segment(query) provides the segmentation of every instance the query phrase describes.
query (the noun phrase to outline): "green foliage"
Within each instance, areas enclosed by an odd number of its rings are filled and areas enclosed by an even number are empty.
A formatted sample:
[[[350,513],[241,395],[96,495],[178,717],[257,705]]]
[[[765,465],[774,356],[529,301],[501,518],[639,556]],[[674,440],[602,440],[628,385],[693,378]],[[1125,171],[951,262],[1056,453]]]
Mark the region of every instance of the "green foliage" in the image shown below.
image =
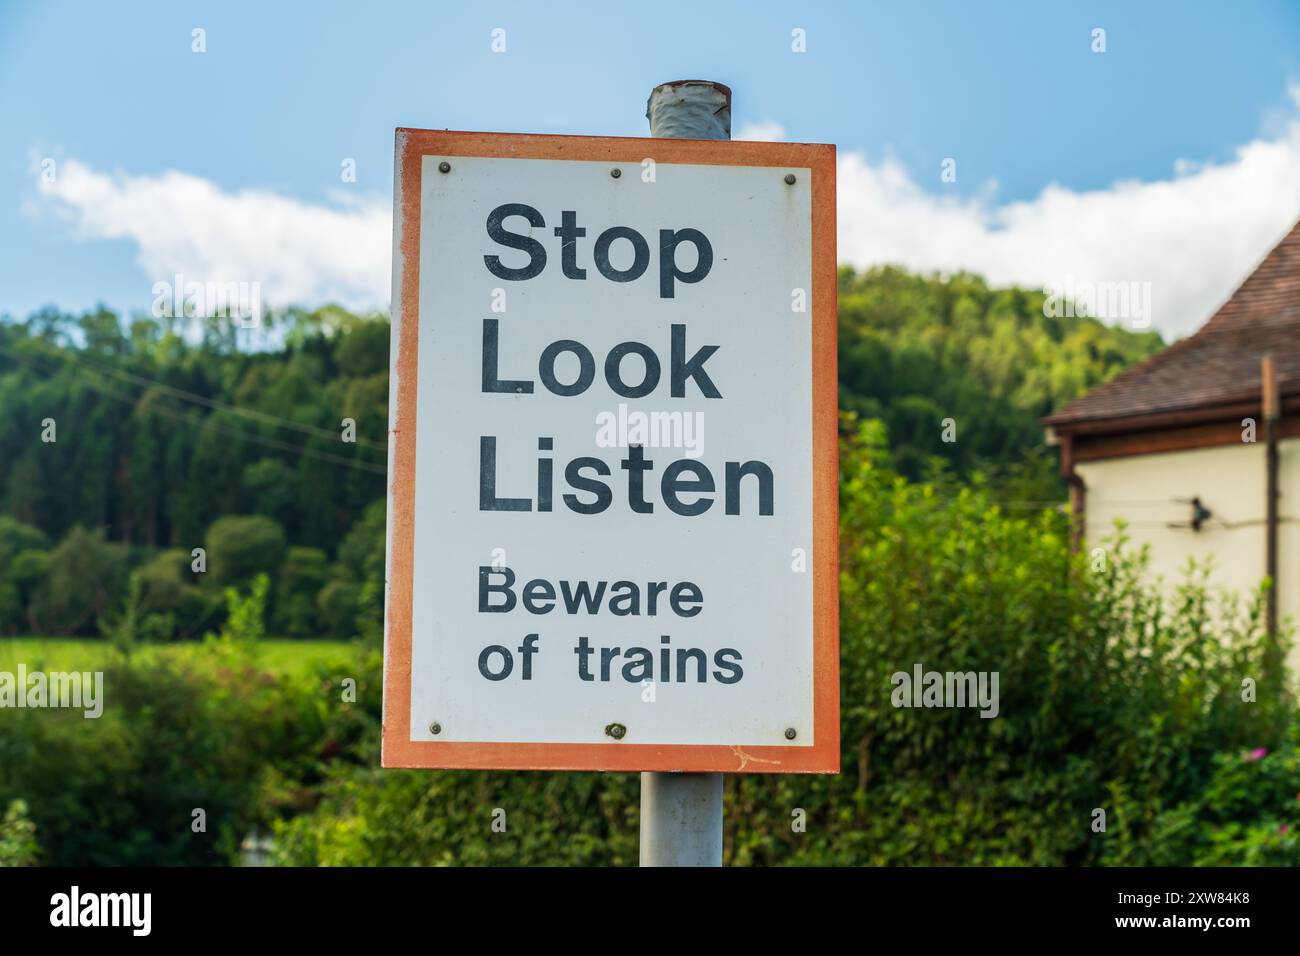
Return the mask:
[[[0,568],[6,567],[19,554],[28,550],[40,550],[47,547],[47,539],[39,529],[24,524],[6,515],[0,515]]]
[[[151,563],[163,553],[208,546],[210,574],[175,579],[169,567],[151,566],[140,583],[141,634],[170,638],[195,637],[219,622],[222,586],[246,584],[257,572],[272,575],[272,603],[289,591],[288,609],[272,609],[272,627],[287,623],[294,634],[319,623],[316,593],[303,598],[303,579],[281,586],[278,576],[288,546],[316,549],[333,562],[341,541],[371,502],[383,499],[383,448],[387,425],[388,322],[382,317],[356,317],[334,307],[311,312],[291,310],[264,317],[271,349],[241,352],[233,326],[214,320],[206,323],[196,344],[185,320],[123,322],[105,309],[75,317],[44,309],[22,323],[0,318],[0,569],[0,633],[50,632],[94,635],[99,618],[117,618],[129,595],[129,571]],[[120,548],[116,573],[81,582],[83,593],[102,581],[104,592],[77,594],[51,547],[65,542],[79,528],[102,529],[104,541]],[[357,445],[339,442],[339,421],[346,416],[358,421]],[[41,442],[35,425],[50,417],[57,423],[57,442]],[[336,633],[354,633],[355,619],[329,622]],[[331,566],[327,579],[348,578]]]
[[[1148,814],[1150,838],[1137,846],[1128,838],[1106,843],[1105,863],[1120,865],[1138,860],[1161,865],[1232,866],[1237,865],[1300,866],[1300,721],[1296,721],[1277,750],[1261,747],[1215,754],[1208,784],[1190,799],[1169,807],[1145,808],[1123,795],[1118,802],[1121,816]]]
[[[1106,571],[1094,574],[1083,560],[1071,559],[1065,520],[1058,512],[1030,516],[1003,513],[978,486],[952,492],[895,477],[889,467],[880,427],[868,425],[845,444],[841,477],[841,633],[846,777],[854,781],[853,818],[865,821],[882,810],[872,788],[878,772],[894,806],[916,799],[899,834],[923,826],[956,828],[974,838],[945,841],[936,828],[932,840],[915,841],[916,862],[1099,862],[1103,847],[1117,842],[1114,816],[1127,839],[1146,842],[1151,849],[1149,814],[1182,800],[1205,786],[1214,752],[1278,739],[1288,716],[1289,698],[1277,680],[1246,705],[1240,698],[1241,678],[1266,672],[1277,649],[1265,637],[1257,599],[1246,612],[1231,602],[1215,604],[1202,577],[1192,576],[1180,588],[1172,610],[1154,587],[1142,584],[1143,558],[1129,553],[1122,535],[1111,541]],[[960,709],[896,710],[881,689],[890,687],[889,676],[920,661],[927,669],[999,671],[1001,695],[1000,715],[992,721]],[[1085,826],[1093,807],[1107,807],[1113,793],[1141,811],[1112,813],[1112,827],[1103,841]],[[956,856],[979,846],[980,860]],[[1029,814],[1033,827],[1007,825]]]
[[[164,640],[173,637],[198,637],[214,618],[221,606],[220,598],[195,583],[200,577],[191,570],[191,554],[181,549],[168,549],[156,554],[136,568],[131,577],[131,586],[139,588],[140,637],[145,640]]]
[[[1069,553],[1066,519],[1056,511],[1008,515],[985,488],[910,483],[893,472],[882,425],[847,422],[841,472],[841,587],[842,773],[827,777],[740,775],[726,777],[726,851],[729,864],[959,865],[1184,864],[1214,860],[1286,860],[1294,845],[1279,828],[1295,821],[1294,794],[1300,787],[1295,749],[1244,766],[1233,755],[1248,747],[1278,745],[1292,711],[1282,687],[1261,683],[1258,703],[1240,700],[1241,676],[1264,674],[1276,650],[1263,634],[1257,601],[1245,610],[1212,600],[1201,575],[1188,578],[1171,610],[1142,579],[1143,560],[1117,536],[1101,573]],[[637,781],[633,775],[409,773],[376,770],[370,744],[353,761],[337,764],[312,811],[278,823],[279,858],[288,864],[631,864],[635,859]],[[940,671],[997,671],[1000,676],[1000,715],[987,721],[971,708],[898,709],[891,703],[891,674],[917,664]],[[1108,831],[1092,832],[1092,811],[1107,809]],[[507,811],[507,831],[492,832],[492,810]],[[792,828],[796,809],[807,814],[803,833]]]
[[[320,633],[323,623],[317,611],[316,600],[329,579],[329,558],[322,549],[291,547],[278,571],[274,621],[274,632],[290,636],[305,637]]]
[[[355,625],[355,633],[377,647],[382,643],[385,566],[386,501],[381,499],[371,503],[365,510],[361,520],[348,532],[339,549],[341,580],[357,583],[355,617],[347,620]]]
[[[47,575],[50,555],[46,549],[29,548],[15,553],[0,565],[0,632],[14,633],[35,628],[34,613],[35,596],[38,588]]]
[[[27,805],[24,801],[15,799],[10,802],[0,822],[0,867],[34,866],[37,862],[39,857],[39,848],[35,834],[35,826],[28,817]]]
[[[626,774],[553,774],[392,771],[342,765],[325,789],[323,801],[313,812],[280,822],[276,829],[278,862],[290,865],[633,865],[638,858],[637,823],[638,776]],[[504,810],[504,831],[493,831],[494,810]]]
[[[301,676],[271,673],[259,664],[251,644],[216,641],[203,656],[139,655],[114,658],[104,665],[105,708],[100,719],[84,719],[78,710],[17,710],[6,712],[6,730],[0,737],[0,806],[23,798],[41,840],[42,862],[51,865],[208,865],[234,862],[240,839],[253,828],[266,828],[277,814],[302,810],[307,788],[318,782],[324,765],[377,731],[366,713],[350,705],[339,706],[335,672]],[[200,834],[191,829],[193,809],[206,810],[208,831]],[[379,683],[364,689],[367,708],[378,708]]]
[[[332,580],[320,590],[315,599],[317,618],[320,622],[320,633],[336,638],[346,637],[355,633],[362,588],[348,580]]]
[[[141,634],[167,638],[193,637],[219,622],[222,585],[243,585],[263,571],[272,577],[270,628],[290,635],[366,633],[375,642],[382,626],[383,452],[387,421],[389,323],[382,317],[358,317],[331,306],[312,312],[293,310],[265,317],[280,348],[243,352],[229,323],[207,322],[198,343],[184,337],[178,320],[122,322],[104,309],[74,317],[45,309],[23,322],[0,322],[0,504],[0,580],[0,634],[52,630],[89,635],[128,598],[128,574],[114,574],[90,613],[36,600],[52,570],[50,546],[81,528],[103,528],[105,541],[127,546],[125,570],[152,561],[162,552],[208,545],[209,574],[178,581],[199,589],[177,593],[152,566],[141,583]],[[991,288],[974,275],[921,277],[890,267],[859,273],[845,267],[839,274],[840,403],[844,409],[886,421],[892,440],[891,464],[912,481],[930,475],[936,457],[964,480],[983,470],[1005,498],[1035,501],[1063,498],[1054,452],[1046,448],[1037,418],[1159,347],[1156,333],[1132,334],[1089,319],[1047,318],[1041,291]],[[30,422],[57,421],[59,442],[36,441]],[[359,444],[346,446],[336,438],[343,417],[356,419]],[[958,441],[944,442],[942,421],[953,418]],[[314,549],[309,568],[287,548]],[[322,577],[318,554],[330,565]]]
[[[37,630],[57,635],[93,632],[98,621],[108,613],[118,598],[126,576],[126,550],[122,545],[107,541],[102,530],[88,531],[75,525],[65,538],[49,553],[45,572],[33,594],[32,617]]]
[[[278,567],[285,549],[285,537],[281,528],[271,519],[261,516],[225,516],[216,520],[207,532],[206,543],[208,570],[215,581],[224,584],[242,584],[252,579],[259,573],[270,574]]]
[[[628,774],[413,772],[378,770],[385,505],[380,463],[386,426],[388,322],[325,309],[278,318],[283,349],[240,353],[229,328],[210,324],[197,347],[152,322],[123,327],[104,311],[74,319],[48,311],[0,330],[0,630],[90,634],[99,627],[131,654],[105,653],[107,708],[98,721],[65,711],[10,711],[0,743],[1,860],[31,861],[34,826],[43,862],[59,865],[232,863],[242,836],[254,829],[276,833],[278,862],[293,864],[632,864],[636,858],[638,778]],[[726,851],[729,864],[1144,864],[1295,863],[1300,736],[1258,608],[1214,601],[1195,567],[1170,606],[1142,581],[1143,559],[1117,534],[1100,573],[1070,555],[1064,516],[1054,508],[1004,507],[1006,499],[1059,500],[1061,487],[1036,419],[1159,346],[1159,337],[1043,315],[1041,292],[991,289],[974,276],[926,277],[882,269],[840,273],[840,398],[846,417],[841,460],[842,774],[824,777],[740,775],[726,777]],[[1000,715],[987,721],[970,709],[895,709],[890,676],[920,663],[926,670],[999,672]],[[267,626],[279,633],[361,635],[348,665],[288,671],[268,662]],[[149,653],[140,643],[215,631],[192,655]],[[334,437],[344,416],[372,443],[345,447]],[[34,442],[30,422],[56,418],[58,443]],[[207,547],[208,574],[190,570],[190,548]],[[1259,680],[1258,702],[1241,701],[1242,677]],[[210,833],[190,831],[191,811],[206,809]],[[1107,810],[1107,832],[1091,831],[1093,809]],[[943,419],[954,418],[958,442],[943,442]],[[356,681],[356,703],[342,698],[342,679]],[[494,809],[505,810],[505,832],[492,831]]]
[[[266,637],[265,623],[269,578],[266,574],[260,574],[254,579],[247,595],[241,595],[235,587],[226,587],[225,594],[227,617],[219,637],[225,641],[255,645]]]
[[[28,671],[102,670],[116,661],[119,655],[110,642],[99,638],[0,638],[0,670],[14,671],[20,662],[26,664]],[[268,639],[255,646],[257,665],[276,677],[303,678],[318,672],[342,670],[348,672],[357,669],[352,656],[353,641]],[[147,660],[166,658],[182,667],[204,667],[213,656],[213,648],[203,640],[169,643],[141,644],[133,649],[132,657]]]
[[[847,422],[842,455],[842,773],[830,776],[735,775],[726,777],[726,852],[728,864],[1153,865],[1297,862],[1300,733],[1285,692],[1266,676],[1278,650],[1264,638],[1257,601],[1244,608],[1215,601],[1194,572],[1169,606],[1141,579],[1142,559],[1117,536],[1101,572],[1069,553],[1064,517],[1055,511],[1007,514],[984,485],[910,484],[894,472],[880,424]],[[108,707],[97,722],[64,712],[19,711],[0,739],[0,804],[26,799],[46,863],[220,863],[234,860],[240,839],[253,829],[275,833],[277,862],[303,865],[632,864],[636,858],[638,780],[633,774],[410,772],[379,770],[380,654],[358,644],[352,665],[293,675],[268,671],[259,640],[270,582],[259,576],[248,595],[231,588],[224,639],[209,642],[201,656],[115,658],[107,666]],[[972,709],[899,709],[891,706],[892,674],[918,663],[931,670],[988,670],[1000,673],[999,716],[985,721]],[[188,830],[192,808],[206,808],[212,832],[201,836]],[[378,543],[358,538],[349,570],[367,563]],[[1261,675],[1256,703],[1241,700],[1241,677]],[[1094,808],[1107,810],[1107,832],[1092,831]],[[340,680],[356,680],[357,702],[342,699]],[[505,810],[505,832],[492,830],[496,808]],[[792,828],[796,810],[807,816],[803,831]]]
[[[1060,483],[1052,469],[1056,456],[1046,448],[1039,418],[1162,347],[1156,332],[1134,334],[1088,318],[1066,319],[1045,316],[1042,290],[992,289],[976,275],[918,276],[893,267],[878,267],[861,274],[843,266],[838,274],[840,407],[864,419],[877,418],[887,423],[893,467],[914,481],[923,476],[929,458],[942,457],[963,477],[983,468],[1011,481],[1010,492],[1036,499],[1063,497]],[[954,419],[957,441],[945,443],[941,422]]]

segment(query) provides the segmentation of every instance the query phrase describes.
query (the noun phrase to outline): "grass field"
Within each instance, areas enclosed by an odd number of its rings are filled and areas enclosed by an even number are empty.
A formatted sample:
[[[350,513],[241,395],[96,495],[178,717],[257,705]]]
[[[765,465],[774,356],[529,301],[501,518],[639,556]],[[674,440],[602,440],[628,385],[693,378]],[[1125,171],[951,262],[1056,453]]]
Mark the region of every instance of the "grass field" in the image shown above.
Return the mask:
[[[63,671],[99,669],[112,653],[110,642],[100,639],[80,639],[33,637],[0,638],[0,671],[14,671],[20,662],[29,670]],[[352,645],[344,641],[267,639],[258,644],[259,662],[269,671],[279,674],[289,674],[314,668],[317,664],[338,661],[341,665],[350,660]],[[200,657],[207,653],[202,642],[186,642],[177,644],[143,645],[136,652],[142,655],[168,655],[179,658]]]

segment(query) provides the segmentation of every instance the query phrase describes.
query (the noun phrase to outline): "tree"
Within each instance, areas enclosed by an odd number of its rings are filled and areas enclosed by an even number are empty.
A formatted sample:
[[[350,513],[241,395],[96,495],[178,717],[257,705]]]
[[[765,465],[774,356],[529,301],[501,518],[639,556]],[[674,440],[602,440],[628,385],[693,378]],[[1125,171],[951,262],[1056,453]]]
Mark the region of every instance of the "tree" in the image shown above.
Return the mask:
[[[99,619],[105,616],[121,597],[127,571],[125,546],[106,541],[102,528],[90,532],[78,525],[49,553],[44,576],[35,590],[33,616],[38,630],[57,635],[92,634]]]
[[[329,578],[329,562],[324,551],[316,548],[290,547],[277,575],[278,582],[273,619],[274,632],[296,637],[307,637],[315,635],[322,621],[318,618],[316,600]]]
[[[284,532],[277,522],[264,516],[221,516],[210,527],[205,538],[208,571],[217,583],[238,585],[247,582],[260,573],[272,574],[280,564],[286,545]]]

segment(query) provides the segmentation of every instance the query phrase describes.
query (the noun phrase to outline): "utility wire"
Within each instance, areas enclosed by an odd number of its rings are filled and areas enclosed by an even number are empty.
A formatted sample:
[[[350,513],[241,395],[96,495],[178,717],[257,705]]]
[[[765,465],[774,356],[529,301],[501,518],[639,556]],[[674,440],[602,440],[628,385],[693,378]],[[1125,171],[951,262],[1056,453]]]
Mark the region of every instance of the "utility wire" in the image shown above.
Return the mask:
[[[170,418],[184,422],[198,428],[207,428],[264,446],[319,460],[342,465],[378,474],[387,475],[387,468],[377,464],[324,452],[261,436],[235,428],[228,428],[214,421],[212,417],[200,418],[159,405],[154,405],[149,409]],[[140,397],[116,392],[101,384],[82,376],[82,383],[99,393],[131,405],[138,405]],[[27,355],[26,359],[41,360],[46,357]],[[335,434],[326,432],[332,439]]]
[[[235,405],[200,395],[160,381],[105,365],[68,350],[64,350],[50,356],[91,368],[98,373],[112,375],[134,383],[159,389],[183,400],[298,431],[302,433],[333,439],[338,438],[335,432],[257,410]],[[386,444],[358,437],[355,444],[382,451],[386,450]]]

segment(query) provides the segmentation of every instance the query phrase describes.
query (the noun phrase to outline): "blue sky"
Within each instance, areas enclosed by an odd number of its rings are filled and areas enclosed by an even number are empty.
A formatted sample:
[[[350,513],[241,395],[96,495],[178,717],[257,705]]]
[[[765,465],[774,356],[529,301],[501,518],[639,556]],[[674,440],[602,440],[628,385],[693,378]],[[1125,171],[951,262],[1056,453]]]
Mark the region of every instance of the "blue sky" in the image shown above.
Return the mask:
[[[1243,3],[820,2],[492,3],[0,2],[0,311],[20,316],[45,303],[78,310],[101,300],[119,308],[147,309],[153,280],[172,267],[258,269],[236,261],[241,234],[213,224],[226,209],[234,220],[258,219],[271,196],[285,201],[268,230],[286,249],[284,296],[334,295],[356,305],[382,286],[379,257],[340,286],[308,272],[336,269],[330,256],[387,257],[373,249],[391,193],[392,133],[396,126],[645,136],[645,97],[656,83],[690,76],[721,80],[735,90],[734,125],[791,140],[833,142],[859,165],[841,170],[841,218],[854,217],[858,231],[841,233],[841,258],[863,264],[884,258],[919,268],[975,267],[995,280],[1048,281],[1059,275],[1111,275],[1173,287],[1178,279],[1139,251],[1107,262],[1094,251],[1113,234],[1133,234],[1125,215],[1164,223],[1141,247],[1166,239],[1167,254],[1211,258],[1220,242],[1225,273],[1194,297],[1169,289],[1163,328],[1183,327],[1218,296],[1300,213],[1300,193],[1280,185],[1238,195],[1264,169],[1285,169],[1296,127],[1300,58],[1300,4],[1271,0]],[[69,184],[43,194],[37,183],[43,157],[78,171]],[[292,251],[321,214],[338,248]],[[203,218],[198,237],[181,226],[166,242],[140,220]],[[1020,251],[1051,245],[1078,223],[1092,230],[1043,261]],[[1209,206],[1204,238],[1187,237],[1189,210]],[[1207,179],[1206,170],[1235,170],[1255,142],[1256,165]],[[1053,189],[1079,207],[1054,218]],[[956,157],[957,182],[940,182],[940,163]],[[506,53],[490,52],[491,30],[506,29]],[[1155,186],[1188,180],[1174,204]],[[807,31],[807,53],[790,51],[793,28]],[[194,27],[206,30],[207,53],[190,52]],[[344,158],[357,162],[357,182],[339,181]],[[1094,27],[1106,30],[1105,54],[1089,49]],[[1009,241],[1028,216],[1037,224],[1019,245]],[[1127,182],[1152,187],[1125,206]],[[888,227],[866,236],[873,217]]]

